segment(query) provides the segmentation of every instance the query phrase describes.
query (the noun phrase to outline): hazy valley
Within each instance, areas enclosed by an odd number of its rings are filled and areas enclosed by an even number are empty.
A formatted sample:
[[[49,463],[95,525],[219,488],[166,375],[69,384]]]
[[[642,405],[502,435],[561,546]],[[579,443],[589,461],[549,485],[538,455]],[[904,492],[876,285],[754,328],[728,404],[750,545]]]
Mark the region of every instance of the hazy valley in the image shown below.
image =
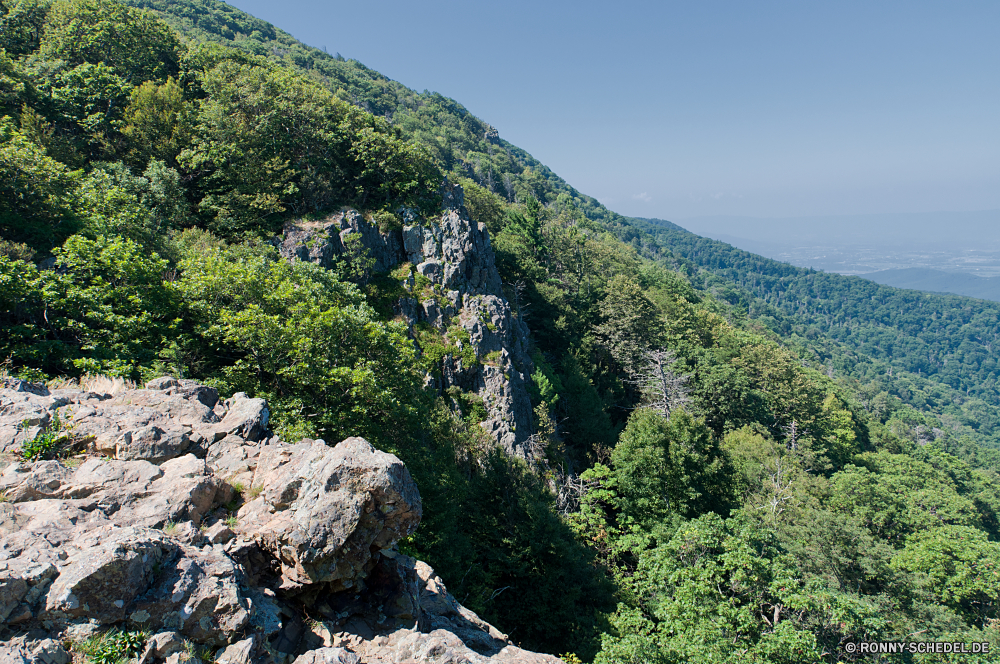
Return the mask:
[[[1000,295],[1000,243],[1000,213],[995,212],[880,215],[818,218],[768,219],[718,217],[680,221],[680,225],[706,236],[723,241],[745,250],[798,266],[842,274],[862,276],[895,287],[957,294],[997,301]]]

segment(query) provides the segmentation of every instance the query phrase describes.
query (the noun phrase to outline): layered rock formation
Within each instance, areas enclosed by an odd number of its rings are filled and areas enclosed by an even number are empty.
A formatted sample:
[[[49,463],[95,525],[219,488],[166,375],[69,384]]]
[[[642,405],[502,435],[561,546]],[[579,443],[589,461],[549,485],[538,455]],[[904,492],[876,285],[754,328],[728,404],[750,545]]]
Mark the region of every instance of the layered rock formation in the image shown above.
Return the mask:
[[[166,378],[112,395],[79,389],[52,390],[7,378],[0,389],[0,496],[0,663],[69,664],[74,645],[109,629],[146,632],[142,664],[204,658],[227,664],[352,664],[402,662],[557,663],[559,659],[518,649],[500,632],[457,603],[430,567],[398,552],[397,541],[415,531],[421,516],[420,495],[402,461],[354,437],[332,446],[320,441],[284,442],[269,434],[267,402],[240,394],[221,402],[214,390],[190,381]],[[24,451],[71,456],[58,460],[24,461]]]
[[[470,364],[466,353],[448,353],[442,358],[440,368],[428,380],[443,393],[453,386],[479,397],[487,414],[481,426],[511,453],[526,457],[528,439],[532,432],[532,410],[526,386],[534,367],[528,351],[528,327],[515,316],[504,294],[486,226],[471,220],[465,208],[461,186],[444,185],[444,211],[438,219],[421,220],[407,210],[400,211],[405,223],[402,229],[382,233],[354,210],[341,211],[321,221],[287,223],[278,248],[287,259],[315,262],[329,268],[348,251],[349,238],[355,235],[374,261],[373,271],[383,273],[409,265],[401,279],[405,294],[397,301],[396,310],[412,329],[423,324],[444,331],[459,328],[465,332],[455,343],[460,351],[468,342],[476,360]]]

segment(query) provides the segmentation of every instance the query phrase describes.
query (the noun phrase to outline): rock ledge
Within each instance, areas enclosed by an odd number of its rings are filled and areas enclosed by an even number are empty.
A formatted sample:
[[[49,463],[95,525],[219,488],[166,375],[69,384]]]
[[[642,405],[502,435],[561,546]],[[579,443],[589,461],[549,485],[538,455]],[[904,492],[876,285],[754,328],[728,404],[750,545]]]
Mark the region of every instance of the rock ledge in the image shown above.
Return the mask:
[[[400,459],[375,449],[362,438],[349,438],[334,446],[310,439],[290,445],[269,432],[267,402],[240,394],[221,402],[215,389],[165,376],[140,389],[120,389],[113,395],[78,389],[53,390],[8,378],[0,386],[0,585],[0,664],[70,664],[74,657],[66,646],[112,628],[149,633],[141,664],[178,664],[198,653],[222,664],[377,664],[421,662],[557,664],[558,658],[520,650],[502,633],[456,602],[430,566],[399,553],[396,542],[415,531],[421,517],[421,496]],[[74,456],[69,459],[27,462],[18,459],[21,447],[58,421]]]

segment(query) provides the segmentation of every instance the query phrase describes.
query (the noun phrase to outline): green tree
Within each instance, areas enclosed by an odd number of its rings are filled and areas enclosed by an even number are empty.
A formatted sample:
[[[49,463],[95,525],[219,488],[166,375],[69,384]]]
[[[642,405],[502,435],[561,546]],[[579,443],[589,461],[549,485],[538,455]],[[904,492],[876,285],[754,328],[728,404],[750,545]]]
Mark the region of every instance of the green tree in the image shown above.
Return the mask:
[[[71,67],[87,63],[93,65],[104,64],[133,86],[143,81],[164,79],[178,72],[180,44],[167,25],[148,13],[118,3],[99,0],[57,0],[49,11],[38,50],[44,58],[64,61]]]
[[[545,241],[542,235],[542,223],[540,218],[541,208],[540,204],[534,196],[529,196],[526,201],[524,214],[515,210],[509,210],[506,228],[512,233],[521,236],[534,257],[540,260],[544,259],[546,252]]]
[[[930,465],[907,455],[896,455],[880,452],[855,456],[855,465],[848,465],[830,479],[832,493],[829,503],[834,509],[853,515],[865,523],[874,535],[898,547],[902,546],[907,537],[915,533],[947,525],[966,526],[980,526],[979,516],[973,502],[959,494],[953,482]]]
[[[371,209],[407,206],[430,210],[438,205],[439,173],[418,148],[398,138],[386,123],[341,101],[311,81],[260,61],[246,61],[209,50],[205,57],[222,57],[200,75],[200,85],[207,97],[200,102],[196,129],[190,148],[182,152],[178,162],[196,178],[201,210],[211,218],[213,227],[223,234],[276,231],[281,212],[307,213],[347,203]]]
[[[358,434],[379,442],[383,430],[407,417],[420,384],[413,346],[400,324],[380,322],[354,285],[338,281],[332,273],[310,263],[289,263],[278,259],[273,249],[258,245],[210,249],[181,260],[182,277],[177,284],[189,312],[192,333],[199,341],[204,370],[228,392],[243,391],[268,398],[272,402],[277,426],[288,437],[311,434],[335,441]]]
[[[63,165],[46,155],[45,151],[15,128],[9,118],[0,119],[0,234],[5,240],[26,244],[41,252],[47,252],[80,227],[80,219],[76,212],[78,201],[76,189],[82,174],[70,171]]]
[[[619,498],[618,505],[621,521],[649,531],[657,523],[669,522],[671,515],[692,516],[710,511],[725,512],[729,506],[729,470],[723,455],[708,428],[681,408],[667,418],[649,409],[639,409],[633,413],[612,454],[612,460]]]
[[[48,94],[57,122],[73,134],[77,148],[87,159],[98,159],[116,156],[121,143],[121,117],[132,90],[131,85],[112,68],[101,62],[95,64],[86,62],[69,69],[59,72],[40,89]]]
[[[603,321],[596,329],[597,334],[613,359],[629,377],[636,377],[645,366],[645,353],[656,345],[662,332],[655,305],[645,295],[638,283],[623,274],[612,278],[608,283],[605,296],[600,305],[600,311]]]
[[[26,99],[26,92],[29,88],[15,63],[4,49],[0,48],[0,118],[4,115],[13,115],[19,112]]]
[[[168,78],[162,85],[154,81],[146,81],[132,91],[130,101],[124,115],[122,133],[129,143],[127,159],[135,168],[145,168],[150,160],[158,160],[176,166],[176,158],[190,141],[192,130],[192,114],[190,105],[185,101],[183,89],[173,78]]]
[[[10,55],[16,57],[26,55],[36,50],[40,44],[50,5],[46,0],[16,0],[0,4],[0,49],[4,49]]]
[[[1000,543],[989,541],[985,533],[977,529],[966,526],[947,525],[927,531],[917,533],[907,539],[905,547],[890,561],[893,568],[917,575],[917,583],[932,594],[937,601],[958,611],[973,625],[980,627],[1000,617]]]
[[[822,647],[803,619],[811,612],[828,612],[823,599],[831,599],[821,586],[807,587],[798,579],[793,558],[783,551],[774,534],[751,521],[737,518],[726,521],[714,513],[681,525],[669,540],[641,554],[634,576],[628,582],[631,594],[640,600],[637,608],[620,607],[612,622],[616,630],[604,638],[602,651],[594,661],[600,664],[641,661],[658,662],[778,662],[797,663],[822,661]],[[878,620],[871,610],[867,620]]]
[[[93,241],[75,234],[61,247],[54,249],[58,271],[40,271],[33,265],[4,258],[0,270],[8,287],[3,302],[4,347],[0,350],[18,366],[29,366],[51,375],[79,375],[83,373],[101,373],[136,379],[144,377],[143,370],[152,366],[158,350],[172,334],[180,310],[173,287],[162,280],[166,262],[128,239],[99,237]]]
[[[822,403],[822,416],[825,421],[825,434],[821,442],[823,446],[823,452],[837,465],[844,465],[858,450],[858,428],[854,420],[853,414],[848,410],[845,403],[831,392]]]

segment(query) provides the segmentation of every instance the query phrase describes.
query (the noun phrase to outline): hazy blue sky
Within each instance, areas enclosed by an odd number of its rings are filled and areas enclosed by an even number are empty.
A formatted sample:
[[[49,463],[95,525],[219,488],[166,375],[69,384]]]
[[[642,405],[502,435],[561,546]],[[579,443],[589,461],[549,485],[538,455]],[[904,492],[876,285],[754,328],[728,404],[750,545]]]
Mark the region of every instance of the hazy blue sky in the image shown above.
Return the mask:
[[[1000,199],[1000,1],[797,1],[791,2],[538,2],[379,1],[235,0],[234,5],[277,25],[305,42],[356,59],[409,87],[436,91],[453,98],[499,129],[501,136],[527,150],[579,189],[624,214],[677,220],[702,215],[782,216],[998,209]]]

